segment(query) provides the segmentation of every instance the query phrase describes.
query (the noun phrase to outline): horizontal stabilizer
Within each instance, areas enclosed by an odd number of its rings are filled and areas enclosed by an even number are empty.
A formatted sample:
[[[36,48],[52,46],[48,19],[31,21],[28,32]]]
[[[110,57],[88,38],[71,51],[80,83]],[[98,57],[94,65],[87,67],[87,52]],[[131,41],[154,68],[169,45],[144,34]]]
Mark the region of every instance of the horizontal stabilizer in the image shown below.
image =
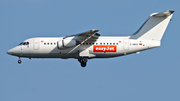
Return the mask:
[[[171,15],[174,11],[170,10],[167,11],[159,13],[155,13],[150,16],[161,17],[166,17]]]

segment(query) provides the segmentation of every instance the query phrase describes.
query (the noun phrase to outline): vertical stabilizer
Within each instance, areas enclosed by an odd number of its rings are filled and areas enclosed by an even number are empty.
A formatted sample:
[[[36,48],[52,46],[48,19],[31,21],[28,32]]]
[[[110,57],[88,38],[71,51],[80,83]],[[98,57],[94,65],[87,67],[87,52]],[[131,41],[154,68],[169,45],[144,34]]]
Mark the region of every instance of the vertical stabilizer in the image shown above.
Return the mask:
[[[150,15],[150,16],[140,28],[137,32],[130,36],[130,39],[134,39],[149,40],[155,40],[159,41],[161,40],[164,33],[168,25],[170,20],[171,20],[173,14],[172,14],[174,11],[169,10],[164,12],[158,13],[154,13]]]

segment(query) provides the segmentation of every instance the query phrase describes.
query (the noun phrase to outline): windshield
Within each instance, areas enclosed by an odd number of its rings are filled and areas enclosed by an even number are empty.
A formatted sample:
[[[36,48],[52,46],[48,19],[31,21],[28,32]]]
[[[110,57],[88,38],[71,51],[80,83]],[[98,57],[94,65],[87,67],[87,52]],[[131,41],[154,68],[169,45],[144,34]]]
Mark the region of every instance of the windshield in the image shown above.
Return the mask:
[[[22,42],[18,45],[22,45],[23,42]]]
[[[22,42],[18,45],[29,45],[29,42]]]

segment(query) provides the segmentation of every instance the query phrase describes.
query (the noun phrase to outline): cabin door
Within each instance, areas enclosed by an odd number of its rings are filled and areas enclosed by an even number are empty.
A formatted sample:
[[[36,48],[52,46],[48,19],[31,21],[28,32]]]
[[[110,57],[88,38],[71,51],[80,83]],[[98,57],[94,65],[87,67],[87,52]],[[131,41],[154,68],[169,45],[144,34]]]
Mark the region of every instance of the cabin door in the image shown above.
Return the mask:
[[[123,41],[124,45],[124,50],[128,50],[129,48],[129,40],[128,39],[124,39],[124,43]]]
[[[34,50],[38,50],[39,48],[39,39],[34,39],[33,45],[34,49]]]

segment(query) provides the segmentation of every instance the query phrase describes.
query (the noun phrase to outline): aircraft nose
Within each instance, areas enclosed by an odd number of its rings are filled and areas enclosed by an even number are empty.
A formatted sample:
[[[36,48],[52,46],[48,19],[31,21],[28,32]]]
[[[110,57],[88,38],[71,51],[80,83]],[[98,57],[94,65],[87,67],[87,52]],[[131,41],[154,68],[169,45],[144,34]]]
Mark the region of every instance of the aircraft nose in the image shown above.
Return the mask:
[[[7,54],[12,55],[13,53],[13,49],[9,49],[11,50],[7,51]]]

